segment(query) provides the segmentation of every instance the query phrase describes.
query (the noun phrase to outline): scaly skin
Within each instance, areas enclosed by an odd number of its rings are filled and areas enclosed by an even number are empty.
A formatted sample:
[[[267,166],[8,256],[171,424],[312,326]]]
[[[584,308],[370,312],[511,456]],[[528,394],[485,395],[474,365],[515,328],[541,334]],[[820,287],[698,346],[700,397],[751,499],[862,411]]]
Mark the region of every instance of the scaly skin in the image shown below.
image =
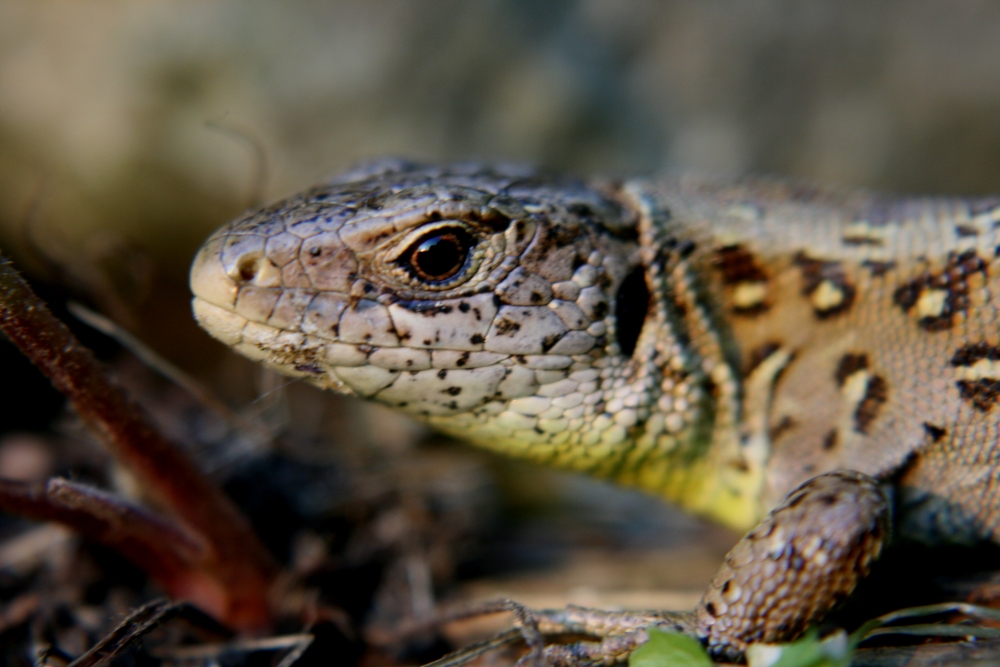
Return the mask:
[[[195,315],[204,328],[240,353],[321,386],[378,400],[477,445],[552,466],[587,472],[655,492],[693,511],[740,529],[750,528],[795,487],[825,472],[846,469],[898,484],[898,528],[919,539],[968,541],[1000,538],[996,402],[1000,394],[1000,331],[997,324],[997,253],[1000,200],[891,200],[867,194],[843,194],[771,181],[717,182],[687,178],[581,183],[475,166],[428,168],[388,162],[355,172],[227,224],[205,243],[191,271]],[[884,500],[862,494],[876,524],[888,513]],[[802,536],[824,502],[788,523]]]

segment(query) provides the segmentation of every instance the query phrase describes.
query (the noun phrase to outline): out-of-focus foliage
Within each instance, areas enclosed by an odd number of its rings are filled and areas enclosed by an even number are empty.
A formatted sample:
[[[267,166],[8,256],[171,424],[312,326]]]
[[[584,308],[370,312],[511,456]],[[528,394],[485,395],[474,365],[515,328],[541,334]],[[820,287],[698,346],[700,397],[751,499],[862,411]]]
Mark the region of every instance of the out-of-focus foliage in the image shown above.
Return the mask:
[[[701,644],[695,639],[679,633],[661,631],[650,627],[648,641],[629,655],[629,667],[711,667],[713,664]]]

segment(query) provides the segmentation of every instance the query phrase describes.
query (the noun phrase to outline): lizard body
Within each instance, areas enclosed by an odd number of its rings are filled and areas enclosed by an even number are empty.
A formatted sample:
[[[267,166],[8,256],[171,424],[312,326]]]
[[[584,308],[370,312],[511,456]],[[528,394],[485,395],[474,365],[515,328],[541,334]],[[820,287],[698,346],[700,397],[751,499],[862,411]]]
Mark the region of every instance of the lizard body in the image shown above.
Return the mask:
[[[716,181],[684,177],[616,182],[546,179],[522,171],[462,165],[442,168],[386,163],[357,171],[236,220],[206,241],[191,271],[195,313],[202,327],[241,353],[318,385],[378,400],[481,446],[544,464],[586,472],[643,488],[736,528],[749,529],[798,485],[826,472],[847,469],[894,483],[898,491],[898,526],[914,538],[969,541],[1000,538],[999,470],[995,403],[1000,397],[999,259],[1000,200],[894,199],[767,181]]]

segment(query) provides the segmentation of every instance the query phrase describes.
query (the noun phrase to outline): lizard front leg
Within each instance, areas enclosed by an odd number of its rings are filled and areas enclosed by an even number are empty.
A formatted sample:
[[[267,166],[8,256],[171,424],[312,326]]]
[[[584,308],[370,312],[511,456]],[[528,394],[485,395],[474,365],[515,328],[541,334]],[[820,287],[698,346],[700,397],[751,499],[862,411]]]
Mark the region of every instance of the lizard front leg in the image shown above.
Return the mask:
[[[796,489],[730,551],[696,609],[697,631],[713,655],[732,658],[750,643],[771,643],[793,639],[817,622],[851,593],[879,556],[888,536],[890,506],[877,481],[863,474],[851,471],[838,471],[813,478]]]
[[[838,471],[815,477],[797,488],[756,527],[746,534],[729,553],[692,615],[663,612],[605,612],[575,607],[533,612],[542,635],[588,634],[602,641],[547,646],[544,653],[548,664],[577,667],[607,665],[626,660],[631,650],[646,642],[648,627],[684,632],[700,639],[714,658],[738,660],[750,643],[778,643],[795,639],[851,593],[881,553],[889,532],[890,506],[876,479],[851,471]]]

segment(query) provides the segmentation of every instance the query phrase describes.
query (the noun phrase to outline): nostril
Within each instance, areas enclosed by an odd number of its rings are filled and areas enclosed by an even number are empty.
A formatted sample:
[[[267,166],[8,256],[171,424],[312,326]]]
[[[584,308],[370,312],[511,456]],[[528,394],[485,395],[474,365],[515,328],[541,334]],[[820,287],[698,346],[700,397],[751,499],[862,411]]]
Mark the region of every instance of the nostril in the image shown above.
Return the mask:
[[[244,284],[251,283],[260,287],[277,287],[282,284],[281,269],[272,261],[256,252],[241,255],[236,261],[229,272],[230,277],[238,283]]]
[[[256,278],[260,265],[260,257],[255,257],[245,256],[238,261],[236,268],[240,280],[244,282],[251,282]]]

